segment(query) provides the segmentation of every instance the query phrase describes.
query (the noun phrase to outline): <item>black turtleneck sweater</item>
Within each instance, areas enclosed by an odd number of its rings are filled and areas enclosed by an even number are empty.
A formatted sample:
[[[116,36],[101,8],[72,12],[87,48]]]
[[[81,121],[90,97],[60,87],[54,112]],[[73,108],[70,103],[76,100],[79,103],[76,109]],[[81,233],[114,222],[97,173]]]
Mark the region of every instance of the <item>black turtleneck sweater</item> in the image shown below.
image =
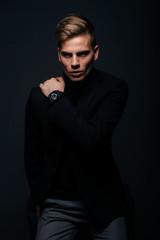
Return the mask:
[[[74,200],[75,199],[79,201],[80,197],[75,181],[72,168],[71,159],[68,158],[68,144],[65,142],[70,142],[66,140],[68,139],[64,139],[62,156],[58,166],[57,173],[54,180],[54,184],[52,189],[53,191],[51,194],[52,197],[60,199],[70,199]],[[80,81],[73,81],[69,79],[65,74],[64,77],[65,85],[65,89],[64,93],[76,107],[77,104],[80,97],[82,93],[86,88],[91,80],[92,76],[94,70],[92,70],[86,78]]]

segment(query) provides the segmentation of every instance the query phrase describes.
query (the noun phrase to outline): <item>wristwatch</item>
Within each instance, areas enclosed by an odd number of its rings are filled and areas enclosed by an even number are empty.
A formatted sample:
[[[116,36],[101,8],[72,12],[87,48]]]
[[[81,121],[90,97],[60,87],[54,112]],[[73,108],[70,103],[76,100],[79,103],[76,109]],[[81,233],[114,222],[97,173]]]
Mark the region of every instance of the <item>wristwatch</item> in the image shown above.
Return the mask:
[[[54,90],[56,91],[51,92],[48,97],[49,98],[51,102],[53,102],[60,98],[64,93],[58,90]]]

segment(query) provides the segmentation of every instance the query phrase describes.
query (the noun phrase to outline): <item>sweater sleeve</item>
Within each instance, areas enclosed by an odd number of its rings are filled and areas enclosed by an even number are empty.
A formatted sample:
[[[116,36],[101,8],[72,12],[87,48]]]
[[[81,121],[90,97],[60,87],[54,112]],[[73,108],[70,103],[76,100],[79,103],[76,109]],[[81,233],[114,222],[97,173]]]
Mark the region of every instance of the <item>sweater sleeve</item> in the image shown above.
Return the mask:
[[[83,114],[75,107],[74,107],[71,102],[65,95],[52,105],[53,106],[49,109],[48,113],[51,119],[62,128],[73,141],[77,146],[83,149],[87,149],[93,147],[106,137],[111,135],[114,129],[119,121],[125,106],[127,100],[128,92],[128,88],[126,83],[122,79],[108,92],[104,96],[100,102],[98,102],[94,110],[94,114],[88,119],[84,118]]]

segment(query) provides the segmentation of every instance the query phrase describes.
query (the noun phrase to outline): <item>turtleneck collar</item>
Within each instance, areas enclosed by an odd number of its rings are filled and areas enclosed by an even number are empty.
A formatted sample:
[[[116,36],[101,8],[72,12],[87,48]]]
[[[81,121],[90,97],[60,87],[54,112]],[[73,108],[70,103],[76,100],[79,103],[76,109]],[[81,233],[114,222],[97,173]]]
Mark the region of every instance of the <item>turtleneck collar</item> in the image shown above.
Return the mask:
[[[92,68],[92,69],[88,75],[83,80],[77,81],[73,81],[63,72],[65,84],[66,84],[66,90],[68,87],[72,87],[77,89],[78,88],[85,88],[87,86],[91,79],[94,71],[94,68]]]
[[[81,96],[83,92],[88,86],[92,80],[93,72],[94,72],[94,68],[92,68],[92,69],[88,75],[83,80],[77,81],[73,81],[69,78],[68,77],[67,75],[63,73],[64,74],[65,88],[65,93],[74,104],[76,104],[78,100]]]

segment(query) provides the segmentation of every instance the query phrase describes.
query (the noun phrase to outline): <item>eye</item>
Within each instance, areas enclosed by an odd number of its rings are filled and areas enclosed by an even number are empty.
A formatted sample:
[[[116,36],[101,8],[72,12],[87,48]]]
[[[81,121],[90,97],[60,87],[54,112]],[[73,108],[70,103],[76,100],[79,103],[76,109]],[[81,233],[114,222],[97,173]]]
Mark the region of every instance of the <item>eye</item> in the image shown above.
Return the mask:
[[[88,55],[85,53],[82,54],[80,54],[80,57],[84,57]]]
[[[81,52],[77,53],[77,56],[80,57],[85,57],[91,52],[87,51],[83,51],[85,52]]]
[[[63,52],[61,53],[63,57],[68,58],[72,57],[72,54],[65,52]]]

